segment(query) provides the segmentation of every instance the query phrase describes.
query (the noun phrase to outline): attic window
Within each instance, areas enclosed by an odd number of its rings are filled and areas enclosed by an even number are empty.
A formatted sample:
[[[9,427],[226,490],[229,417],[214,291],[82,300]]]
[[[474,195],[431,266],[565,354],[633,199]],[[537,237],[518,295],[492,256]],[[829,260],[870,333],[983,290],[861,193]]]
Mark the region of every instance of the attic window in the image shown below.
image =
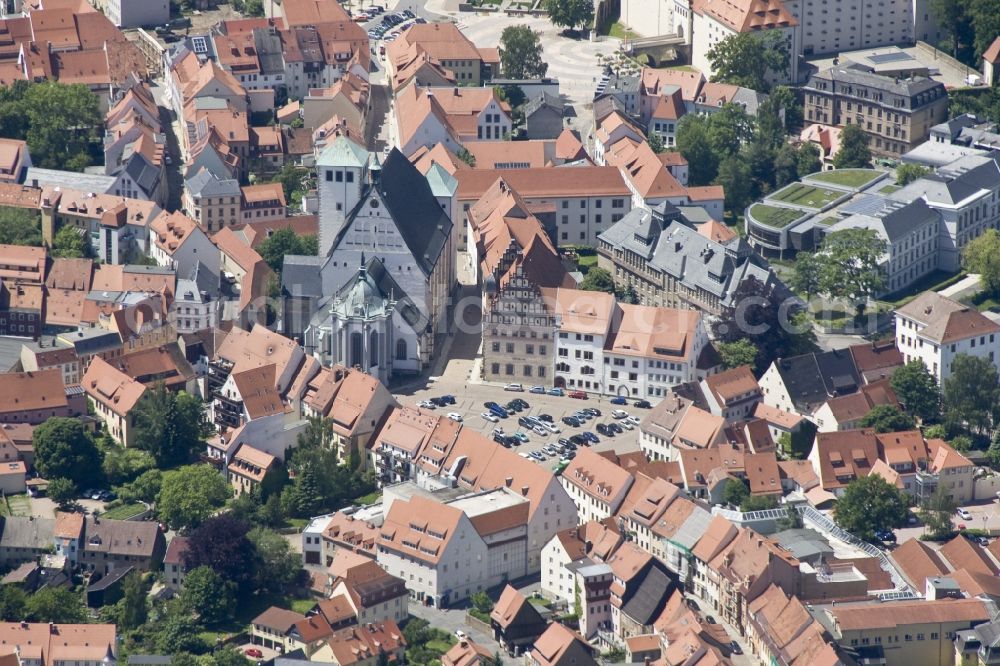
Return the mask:
[[[374,209],[378,208],[379,204],[378,200],[374,199],[373,199],[369,201],[369,206]]]

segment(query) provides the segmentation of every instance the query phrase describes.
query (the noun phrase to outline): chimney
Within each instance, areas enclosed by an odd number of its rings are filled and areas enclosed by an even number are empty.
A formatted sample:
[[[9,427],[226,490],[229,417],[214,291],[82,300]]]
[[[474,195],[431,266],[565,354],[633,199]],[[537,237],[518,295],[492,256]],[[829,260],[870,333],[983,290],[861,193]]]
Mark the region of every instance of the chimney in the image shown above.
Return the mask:
[[[529,487],[527,486],[522,486],[521,490],[522,496],[526,496],[529,490]]]
[[[505,484],[508,488],[512,486],[513,478],[509,476],[505,478]]]

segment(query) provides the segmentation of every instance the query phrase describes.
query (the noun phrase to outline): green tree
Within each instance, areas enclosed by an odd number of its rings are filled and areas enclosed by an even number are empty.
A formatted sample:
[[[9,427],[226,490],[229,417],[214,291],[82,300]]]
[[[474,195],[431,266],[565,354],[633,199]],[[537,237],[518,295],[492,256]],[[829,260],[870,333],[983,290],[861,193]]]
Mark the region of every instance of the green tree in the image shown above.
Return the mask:
[[[210,626],[220,624],[232,618],[235,602],[233,585],[224,579],[209,566],[199,566],[188,572],[185,576],[183,590],[181,596],[181,603],[203,623]]]
[[[515,80],[526,79],[537,79],[545,76],[548,65],[542,59],[542,52],[541,33],[533,30],[528,25],[512,25],[504,28],[501,34],[499,47],[501,70],[506,78]]]
[[[868,143],[868,137],[859,124],[848,124],[841,130],[840,147],[834,158],[834,164],[836,168],[867,168],[871,166],[872,156]]]
[[[662,139],[658,133],[652,131],[647,133],[647,138],[646,136],[647,143],[652,151],[657,154],[665,152],[666,148]]]
[[[803,143],[798,150],[797,160],[798,176],[801,178],[807,175],[821,171],[822,167],[821,156],[819,149],[814,143]]]
[[[148,613],[147,585],[142,575],[133,571],[124,580],[122,586],[121,614],[118,620],[119,630],[131,631],[144,625],[147,621]]]
[[[933,493],[922,505],[918,513],[920,519],[924,524],[931,537],[938,539],[945,538],[953,532],[952,517],[957,507],[954,501],[948,496],[944,484],[940,484]]]
[[[751,188],[752,184],[749,164],[739,156],[731,156],[726,158],[720,163],[716,180],[718,184],[723,186],[725,198],[725,209],[736,214],[742,212],[750,202],[752,195]]]
[[[970,44],[974,35],[968,10],[970,3],[966,0],[930,0],[931,10],[939,25],[948,35],[951,46],[952,55],[958,59],[961,44]]]
[[[837,525],[865,541],[876,541],[876,532],[893,529],[904,526],[909,515],[908,503],[901,491],[889,483],[881,476],[873,474],[856,479],[849,484],[834,506],[833,514]]]
[[[40,218],[36,211],[2,206],[0,210],[0,243],[7,244],[29,246],[42,246]]]
[[[968,12],[973,30],[973,58],[978,59],[988,49],[992,42],[1000,33],[1000,8],[994,0],[970,0],[968,7]]]
[[[183,467],[165,474],[162,482],[162,486],[157,498],[157,514],[174,529],[181,529],[197,527],[215,511],[223,506],[232,493],[232,489],[223,476],[210,465],[198,464]]]
[[[470,602],[476,610],[483,614],[487,614],[491,613],[494,607],[494,602],[485,591],[479,591],[470,596]]]
[[[739,506],[741,512],[745,513],[749,512],[766,510],[776,508],[778,504],[777,498],[772,495],[748,495]]]
[[[615,294],[615,287],[614,280],[610,272],[602,268],[592,267],[588,271],[585,277],[580,283],[579,288],[585,291],[597,291]]]
[[[927,167],[918,164],[902,163],[896,169],[896,180],[899,186],[904,186],[914,181],[924,177],[930,174],[931,170]]]
[[[967,452],[973,447],[973,439],[967,435],[957,435],[948,442],[952,448],[961,453]]]
[[[301,557],[293,551],[287,539],[273,530],[255,526],[247,535],[254,548],[255,554],[254,579],[257,590],[280,592],[292,586],[297,580],[302,572]]]
[[[163,479],[163,473],[155,468],[144,472],[131,482],[115,487],[115,491],[123,501],[152,503],[156,501],[162,487]]]
[[[959,353],[955,356],[952,363],[950,376],[943,381],[942,398],[946,420],[959,424],[963,424],[978,432],[984,432],[989,429],[993,422],[993,416],[1000,402],[1000,392],[997,369],[989,359]]]
[[[162,382],[147,390],[133,410],[134,418],[133,432],[136,446],[151,453],[160,467],[170,467],[189,462],[203,448],[205,425],[203,403],[196,397],[183,391],[178,393],[170,392]]]
[[[7,621],[13,621],[14,618],[27,618],[26,612],[27,596],[22,587],[15,585],[4,585],[0,587],[0,617]]]
[[[760,32],[744,32],[727,37],[710,48],[707,55],[714,75],[713,80],[750,88],[757,91],[766,92],[770,89],[769,78],[777,78],[787,75],[790,62],[790,57],[786,43],[779,31],[764,31]]]
[[[97,96],[92,93],[86,85],[80,84],[66,85],[50,80],[32,84],[26,89],[21,108],[27,119],[27,130],[24,137],[27,141],[34,166],[80,171],[94,163],[92,148],[99,145],[98,128],[104,125]]]
[[[780,188],[793,182],[799,179],[799,167],[798,160],[799,152],[797,148],[790,144],[784,144],[778,148],[774,156],[774,184],[775,188]]]
[[[886,283],[885,275],[879,263],[886,251],[886,243],[874,230],[857,228],[836,231],[826,236],[818,254],[822,263],[820,283],[823,291],[833,297],[844,299],[853,304],[859,313],[863,313],[868,301],[884,291]]]
[[[720,162],[726,158],[738,155],[745,144],[751,141],[754,135],[752,119],[741,105],[733,103],[726,103],[707,118],[706,125],[707,137],[712,150]]]
[[[936,379],[928,370],[922,360],[915,359],[894,371],[890,381],[894,392],[906,411],[923,422],[935,421],[940,415],[940,395]]]
[[[470,167],[475,168],[476,166],[476,160],[474,155],[466,148],[462,146],[456,154],[459,159]]]
[[[986,456],[989,461],[991,467],[995,470],[1000,469],[1000,429],[994,431],[993,437],[991,439],[991,443],[986,453]]]
[[[991,295],[1000,295],[1000,233],[995,229],[987,229],[984,233],[968,242],[962,251],[962,266],[967,272],[980,274],[981,287]]]
[[[709,139],[708,120],[699,114],[685,114],[677,124],[676,137],[677,148],[688,163],[688,178],[690,186],[697,186],[708,185],[715,180],[718,170],[719,161],[712,149]]]
[[[153,455],[147,451],[130,448],[126,449],[113,444],[105,450],[102,466],[102,471],[109,484],[117,486],[131,482],[144,473],[156,467],[156,461]]]
[[[199,628],[190,614],[181,605],[177,605],[172,612],[169,612],[161,628],[157,633],[155,640],[155,646],[158,651],[172,655],[188,652],[203,652],[206,647],[204,641],[198,636]]]
[[[791,505],[787,505],[786,516],[785,516],[776,520],[776,530],[780,531],[792,529],[801,529],[804,525],[802,514]]]
[[[79,487],[87,487],[100,482],[101,476],[101,455],[91,436],[77,419],[54,417],[48,419],[34,430],[32,438],[35,457],[35,466],[41,476],[48,479],[64,478],[70,480]]]
[[[893,405],[877,405],[858,421],[859,427],[866,428],[872,428],[878,433],[887,433],[913,430],[916,425],[912,417],[905,414]]]
[[[823,260],[818,255],[803,252],[798,255],[796,259],[793,273],[789,281],[789,286],[796,291],[804,295],[807,300],[821,291],[822,285]]]
[[[64,587],[45,587],[31,594],[26,600],[25,609],[27,619],[34,622],[48,623],[75,624],[87,622],[87,614],[81,596]]]
[[[50,480],[46,490],[46,494],[52,501],[56,503],[61,510],[68,510],[73,503],[79,498],[79,490],[72,480],[64,477],[58,477]]]
[[[307,237],[298,235],[290,228],[286,227],[271,234],[257,248],[258,253],[275,272],[281,272],[285,255],[308,255],[311,248],[308,243]],[[315,250],[311,254],[316,255]]]
[[[720,355],[724,369],[731,369],[746,365],[753,367],[757,356],[759,352],[758,348],[753,343],[746,339],[741,339],[727,343],[723,342],[715,344],[716,350]]]
[[[51,253],[53,257],[60,258],[82,258],[88,256],[88,247],[80,231],[75,227],[65,223],[54,236]]]
[[[594,4],[589,0],[544,0],[543,5],[553,25],[560,26],[571,30],[579,26],[586,28],[592,27],[594,19]]]
[[[734,507],[739,507],[750,495],[749,489],[743,480],[735,478],[728,479],[723,489],[722,498],[723,502]]]
[[[295,194],[300,193],[306,189],[305,182],[308,177],[308,170],[290,161],[285,163],[271,181],[272,182],[281,183],[286,202],[292,202]]]

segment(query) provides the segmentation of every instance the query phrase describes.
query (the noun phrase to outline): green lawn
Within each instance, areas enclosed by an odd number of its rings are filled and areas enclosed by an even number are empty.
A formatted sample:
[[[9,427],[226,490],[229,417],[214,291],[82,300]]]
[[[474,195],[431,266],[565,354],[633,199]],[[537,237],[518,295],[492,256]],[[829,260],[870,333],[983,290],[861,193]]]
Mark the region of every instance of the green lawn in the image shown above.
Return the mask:
[[[785,187],[770,195],[769,199],[780,201],[794,205],[815,209],[820,209],[828,205],[843,195],[845,193],[835,190],[823,188],[801,183],[795,183]]]
[[[10,507],[11,516],[30,516],[31,514],[30,500],[26,494],[20,494],[16,495],[8,495],[7,500]]]
[[[837,223],[841,219],[835,216],[830,216],[817,221],[817,224],[824,226],[831,226]]]
[[[812,174],[807,177],[810,180],[822,182],[854,188],[859,188],[867,184],[879,176],[880,172],[869,169],[840,169]]]
[[[899,185],[890,184],[879,188],[878,192],[885,194],[890,194],[900,189],[901,189]]]
[[[315,606],[317,600],[310,598],[304,599],[296,599],[291,602],[291,610],[304,615]]]
[[[608,31],[609,36],[620,39],[633,39],[638,37],[639,35],[625,27],[624,25],[617,21],[611,25]]]
[[[447,642],[443,640],[431,640],[426,643],[426,647],[431,650],[433,650],[443,654],[449,651],[453,644],[452,642]]]
[[[114,520],[126,520],[142,513],[147,509],[142,503],[130,503],[118,506],[103,513],[101,517]]]
[[[366,505],[371,505],[377,503],[381,497],[381,493],[377,491],[356,498],[355,502],[359,504]]]
[[[803,212],[795,209],[783,208],[758,203],[751,206],[749,210],[752,217],[763,225],[778,229],[784,228],[790,224],[803,216]]]

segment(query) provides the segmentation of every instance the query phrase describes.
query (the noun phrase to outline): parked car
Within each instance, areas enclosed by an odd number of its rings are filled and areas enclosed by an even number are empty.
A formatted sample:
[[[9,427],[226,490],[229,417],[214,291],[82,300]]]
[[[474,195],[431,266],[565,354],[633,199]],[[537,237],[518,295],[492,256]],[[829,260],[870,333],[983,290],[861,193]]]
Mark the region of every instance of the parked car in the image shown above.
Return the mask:
[[[484,412],[480,414],[481,417],[490,422],[496,423],[500,420],[496,415],[489,412]]]
[[[586,439],[592,443],[599,443],[600,439],[593,433],[589,431],[582,432],[582,434]]]
[[[258,648],[253,647],[249,647],[244,650],[244,655],[252,658],[259,659],[263,658],[263,652]]]
[[[514,401],[511,401],[504,405],[504,408],[511,412],[515,413],[519,412],[523,409],[520,404]]]
[[[509,417],[509,412],[499,405],[495,405],[494,407],[490,408],[490,411],[502,419]]]
[[[570,440],[566,438],[558,438],[557,443],[564,447],[569,444],[570,444]]]
[[[651,403],[647,400],[639,400],[632,404],[637,408],[648,409],[652,407]]]
[[[621,434],[624,432],[621,426],[617,423],[613,422],[608,424],[609,430],[616,434]]]
[[[523,416],[518,418],[518,425],[524,427],[532,427],[531,422],[527,416]]]
[[[509,448],[519,446],[523,443],[517,437],[511,436],[506,436],[503,443]]]
[[[594,417],[599,417],[603,415],[599,409],[589,407],[582,410],[590,414]]]
[[[536,424],[544,429],[549,433],[554,434],[558,434],[562,431],[559,427],[552,423],[545,421],[536,421]]]
[[[535,385],[537,386],[533,386],[529,389],[529,393],[538,394],[542,394],[546,393],[546,389],[542,386]]]
[[[537,461],[542,462],[548,458],[542,454],[537,451],[533,451],[528,454]]]
[[[537,416],[538,420],[545,422],[552,423],[554,422],[553,418],[551,415],[543,413]]]
[[[405,17],[410,18],[414,18],[415,16],[414,12],[409,9],[405,9],[402,13]]]
[[[554,387],[547,390],[547,394],[555,396],[563,396],[566,394],[562,388]]]
[[[895,543],[897,539],[893,531],[889,530],[884,530],[882,531],[876,531],[875,535],[877,539],[883,542]]]
[[[579,399],[587,399],[587,395],[584,391],[576,390],[577,391],[572,391],[568,394],[570,398]]]
[[[457,629],[455,632],[456,637],[461,640],[463,640],[467,638],[467,633],[460,629]]]
[[[596,426],[597,432],[602,435],[610,437],[613,436],[611,431],[607,424],[601,423]]]
[[[710,615],[705,615],[705,619],[706,623],[711,624],[717,624],[717,623],[714,617]]]
[[[529,409],[530,407],[529,403],[523,399],[518,397],[519,398],[514,398],[511,402],[519,405],[523,409]]]
[[[610,400],[610,403],[616,405],[626,405],[627,403],[626,398],[620,396],[616,396]]]
[[[624,419],[615,425],[619,426],[619,427],[629,431],[633,430],[635,426],[631,422],[626,419]]]
[[[440,401],[441,399],[445,404],[452,405],[456,404],[456,398],[452,395],[447,394],[439,397]]]
[[[581,434],[577,434],[570,437],[570,441],[575,444],[579,446],[590,446],[590,441],[585,437]]]
[[[461,414],[455,412],[451,412],[447,414],[448,418],[456,422],[461,422],[464,420]]]
[[[611,416],[615,419],[623,419],[629,416],[628,412],[618,409],[616,409],[611,412]]]
[[[522,431],[516,431],[512,436],[522,443],[528,443],[529,439],[527,435]]]
[[[964,520],[972,520],[973,516],[967,509],[963,508],[958,508],[956,512],[958,516]]]
[[[625,420],[631,423],[636,426],[641,425],[641,419],[633,415],[628,417]]]
[[[510,383],[505,386],[504,389],[506,391],[520,392],[524,391],[523,386],[519,383]]]
[[[730,648],[732,653],[737,655],[741,655],[744,653],[738,643],[735,640],[730,642]]]
[[[571,416],[567,416],[562,418],[562,422],[566,425],[572,427],[578,427],[582,425],[579,419]]]

